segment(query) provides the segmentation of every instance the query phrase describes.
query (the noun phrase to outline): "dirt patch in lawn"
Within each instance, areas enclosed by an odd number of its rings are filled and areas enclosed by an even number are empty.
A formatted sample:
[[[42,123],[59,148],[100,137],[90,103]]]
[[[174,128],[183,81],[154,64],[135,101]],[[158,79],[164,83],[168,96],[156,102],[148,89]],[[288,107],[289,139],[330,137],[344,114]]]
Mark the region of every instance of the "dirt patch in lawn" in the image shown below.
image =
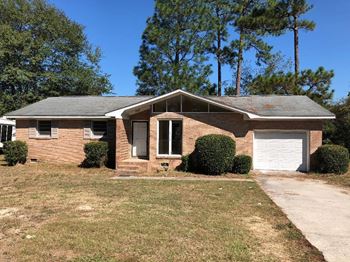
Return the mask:
[[[261,251],[267,255],[272,255],[278,259],[279,261],[283,261],[287,262],[292,261],[288,254],[288,250],[284,245],[283,241],[283,237],[280,232],[275,229],[272,225],[262,218],[257,216],[252,216],[244,219],[245,225],[257,238],[259,242],[262,247]]]

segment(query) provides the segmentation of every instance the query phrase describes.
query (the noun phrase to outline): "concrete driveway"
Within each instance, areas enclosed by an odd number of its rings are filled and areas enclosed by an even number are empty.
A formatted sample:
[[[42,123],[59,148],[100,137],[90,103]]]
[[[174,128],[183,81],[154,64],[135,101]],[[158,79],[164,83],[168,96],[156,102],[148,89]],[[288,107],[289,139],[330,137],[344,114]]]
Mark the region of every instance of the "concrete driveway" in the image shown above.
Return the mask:
[[[327,261],[346,262],[350,261],[350,191],[335,186],[329,185],[324,182],[310,179],[305,179],[297,175],[284,177],[275,175],[260,174],[256,179],[262,188],[270,197],[283,211],[294,224],[301,230],[308,240],[311,243],[322,252]]]

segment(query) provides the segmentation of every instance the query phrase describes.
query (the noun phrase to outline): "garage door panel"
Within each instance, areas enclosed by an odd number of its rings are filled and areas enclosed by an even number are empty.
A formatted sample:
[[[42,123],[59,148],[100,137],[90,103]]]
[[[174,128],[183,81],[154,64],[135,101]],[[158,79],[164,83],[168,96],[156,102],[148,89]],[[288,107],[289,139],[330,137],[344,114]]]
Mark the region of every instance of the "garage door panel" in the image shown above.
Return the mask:
[[[307,171],[307,134],[304,132],[292,132],[262,131],[255,131],[254,136],[254,153],[253,151],[254,165],[254,169],[279,170],[294,170]]]

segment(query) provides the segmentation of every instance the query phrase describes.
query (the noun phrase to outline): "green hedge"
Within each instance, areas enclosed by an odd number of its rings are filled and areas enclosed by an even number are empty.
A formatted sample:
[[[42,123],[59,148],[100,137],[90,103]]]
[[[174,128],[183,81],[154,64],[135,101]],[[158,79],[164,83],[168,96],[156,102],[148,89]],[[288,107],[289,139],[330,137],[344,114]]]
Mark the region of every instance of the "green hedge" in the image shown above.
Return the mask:
[[[237,174],[248,174],[251,169],[252,165],[252,159],[250,156],[246,155],[238,155],[234,157],[232,171]]]
[[[349,162],[349,153],[346,147],[336,145],[324,145],[319,147],[315,153],[317,164],[316,171],[323,173],[331,173],[340,174],[348,172]]]
[[[196,140],[194,157],[195,159],[195,169],[206,174],[213,175],[219,175],[223,173],[231,171],[232,167],[233,160],[235,153],[235,141],[231,138],[224,135],[220,135],[212,134],[210,135],[206,135],[201,137]]]
[[[99,167],[103,166],[107,163],[108,157],[108,143],[106,142],[99,141],[97,142],[90,142],[85,144],[84,149],[85,155],[85,159],[82,165],[85,167]]]
[[[4,145],[3,149],[5,161],[7,162],[9,166],[13,166],[17,164],[18,163],[24,164],[27,160],[28,148],[26,143],[18,140],[19,141],[9,141],[4,143]]]

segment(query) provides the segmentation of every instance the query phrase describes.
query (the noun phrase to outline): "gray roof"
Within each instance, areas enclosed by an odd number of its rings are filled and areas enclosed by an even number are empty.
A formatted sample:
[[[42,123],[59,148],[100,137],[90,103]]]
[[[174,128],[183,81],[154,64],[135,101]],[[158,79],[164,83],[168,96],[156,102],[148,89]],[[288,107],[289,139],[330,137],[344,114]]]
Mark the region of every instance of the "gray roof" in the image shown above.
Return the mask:
[[[306,96],[288,96],[269,95],[265,96],[247,96],[243,97],[229,96],[221,96],[223,97],[211,96],[207,98],[224,104],[228,106],[234,107],[248,112],[256,114],[260,116],[269,116],[308,117],[335,116],[332,113],[312,100]]]
[[[28,117],[33,116],[83,116],[90,117],[105,116],[106,113],[145,101],[152,98],[152,96],[115,96],[111,97],[101,96],[77,96],[75,97],[56,97],[48,98],[36,103],[27,106],[21,109],[5,114],[9,117],[14,116]],[[301,117],[331,117],[335,115],[305,96],[278,96],[272,95],[270,96],[243,96],[239,97],[233,96],[224,96],[220,97],[214,96],[206,96],[207,99],[247,112],[262,116]]]
[[[107,113],[128,106],[144,101],[152,97],[150,96],[118,96],[120,97],[112,96],[69,96],[65,97],[51,97],[9,113],[5,116],[61,116],[103,116]]]

